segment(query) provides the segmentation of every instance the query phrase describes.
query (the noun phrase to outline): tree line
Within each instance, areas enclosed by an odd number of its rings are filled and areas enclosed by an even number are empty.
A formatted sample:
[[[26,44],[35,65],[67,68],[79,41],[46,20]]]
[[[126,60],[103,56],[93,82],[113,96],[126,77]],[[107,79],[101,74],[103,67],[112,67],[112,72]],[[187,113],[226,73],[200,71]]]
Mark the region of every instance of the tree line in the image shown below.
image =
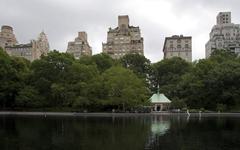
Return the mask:
[[[166,59],[156,63],[151,63],[148,59],[141,55],[135,54],[128,54],[116,61],[106,54],[98,54],[90,57],[84,56],[78,61],[71,55],[67,53],[61,53],[55,50],[50,52],[47,56],[43,56],[39,59],[31,62],[23,58],[9,56],[4,50],[0,49],[0,109],[38,109],[49,108],[56,110],[63,108],[70,110],[74,110],[81,111],[85,110],[94,111],[111,111],[112,109],[124,111],[129,111],[151,105],[149,101],[150,96],[157,91],[158,84],[160,87],[160,92],[165,94],[168,98],[172,100],[172,109],[181,108],[201,109],[214,110],[239,110],[240,102],[240,58],[236,55],[223,50],[215,51],[210,58],[200,60],[190,63],[180,58],[176,57],[170,59]]]

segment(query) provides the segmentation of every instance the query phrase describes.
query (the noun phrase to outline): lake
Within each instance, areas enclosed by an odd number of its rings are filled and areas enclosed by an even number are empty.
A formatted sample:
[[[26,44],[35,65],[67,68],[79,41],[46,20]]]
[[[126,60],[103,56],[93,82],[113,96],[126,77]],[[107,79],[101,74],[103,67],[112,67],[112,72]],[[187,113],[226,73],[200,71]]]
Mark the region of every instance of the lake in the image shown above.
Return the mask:
[[[49,117],[39,116],[24,116],[0,115],[0,150],[240,150],[240,118],[238,117],[200,117],[193,117],[187,118],[187,116],[169,115],[135,116],[95,117],[67,116],[69,117],[53,116]]]

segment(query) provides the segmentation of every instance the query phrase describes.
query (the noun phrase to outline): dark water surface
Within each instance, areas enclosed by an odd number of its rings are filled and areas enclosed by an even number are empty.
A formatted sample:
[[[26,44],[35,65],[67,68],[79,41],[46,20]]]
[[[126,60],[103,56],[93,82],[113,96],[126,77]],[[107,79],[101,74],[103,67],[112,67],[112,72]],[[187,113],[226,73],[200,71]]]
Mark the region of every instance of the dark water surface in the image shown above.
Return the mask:
[[[0,116],[0,150],[145,150],[143,149],[150,150],[240,150],[240,118],[236,117],[208,117],[198,118],[179,116],[164,116],[112,117],[54,117],[30,116]]]

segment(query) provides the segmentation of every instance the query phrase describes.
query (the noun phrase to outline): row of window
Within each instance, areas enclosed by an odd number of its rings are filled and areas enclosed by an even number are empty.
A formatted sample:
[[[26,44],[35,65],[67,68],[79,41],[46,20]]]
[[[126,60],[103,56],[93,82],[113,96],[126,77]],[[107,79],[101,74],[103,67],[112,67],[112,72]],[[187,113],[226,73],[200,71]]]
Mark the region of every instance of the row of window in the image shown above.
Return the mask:
[[[130,40],[130,37],[118,37],[120,38],[116,37],[115,36],[114,40]]]
[[[179,39],[178,38],[177,43],[181,43],[183,41],[186,43],[189,43],[189,40],[184,40]],[[170,42],[172,45],[174,41],[172,40],[170,40]]]
[[[114,53],[115,56],[123,56],[127,54],[128,53]],[[132,53],[135,54],[141,54],[139,55],[143,54],[139,52],[140,53]]]
[[[115,50],[116,49],[122,48],[125,52],[125,49],[134,49],[141,50],[141,47],[136,47],[132,48],[128,46],[123,46],[116,48],[115,46]],[[113,46],[106,46],[106,45],[102,48],[107,49],[108,48],[110,50],[114,49],[113,48]]]
[[[170,53],[170,56],[175,56],[177,55],[175,55],[172,53]],[[178,56],[179,58],[181,55],[180,51],[177,56]],[[189,56],[189,52],[188,54],[186,51],[185,56]]]
[[[23,56],[31,56],[33,54],[30,52],[25,52],[27,53],[21,52],[22,53],[19,55]]]
[[[185,48],[189,48],[189,45],[187,44],[185,44]],[[182,46],[181,45],[177,45],[177,48],[182,48]],[[174,47],[171,43],[170,48],[174,48]]]
[[[168,47],[170,48],[166,48],[165,50],[172,51],[180,51],[178,50],[183,51],[188,51],[192,49],[190,48],[186,48],[176,47],[178,48],[172,47]]]
[[[121,49],[120,50],[118,49],[119,50],[114,50],[110,49],[110,51],[123,52],[125,52],[130,50]],[[137,49],[132,49],[129,51],[137,51],[141,51],[143,50],[139,48]]]

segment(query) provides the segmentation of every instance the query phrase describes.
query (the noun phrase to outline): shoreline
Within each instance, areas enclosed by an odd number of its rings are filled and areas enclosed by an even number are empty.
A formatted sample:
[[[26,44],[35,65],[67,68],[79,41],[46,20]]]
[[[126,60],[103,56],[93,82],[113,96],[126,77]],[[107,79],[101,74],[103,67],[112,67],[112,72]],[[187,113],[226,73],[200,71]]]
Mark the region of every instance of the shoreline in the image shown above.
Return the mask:
[[[128,117],[147,116],[184,116],[188,117],[187,113],[180,113],[162,112],[143,113],[113,113],[97,112],[91,113],[65,112],[29,112],[11,111],[0,111],[0,116],[46,116],[52,116],[52,117],[56,116],[60,116],[83,117]],[[240,113],[219,113],[215,112],[213,113],[200,113],[202,114],[196,113],[191,113],[189,117],[240,117]]]

